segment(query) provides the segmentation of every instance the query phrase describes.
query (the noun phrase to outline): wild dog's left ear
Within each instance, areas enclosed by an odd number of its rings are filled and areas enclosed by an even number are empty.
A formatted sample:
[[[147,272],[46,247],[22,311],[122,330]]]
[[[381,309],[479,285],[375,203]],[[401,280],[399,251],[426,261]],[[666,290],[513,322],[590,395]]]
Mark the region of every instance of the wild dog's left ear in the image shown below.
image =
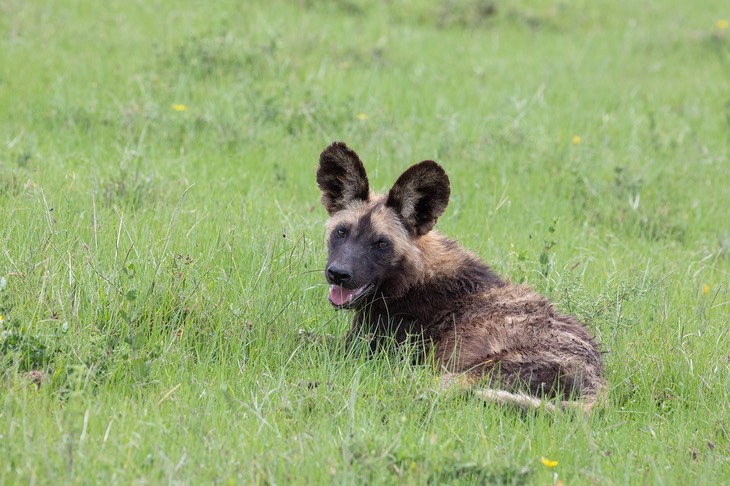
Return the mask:
[[[447,207],[450,194],[450,185],[448,177],[442,167],[434,161],[425,160],[409,168],[398,178],[388,195],[386,205],[394,210],[400,215],[409,231],[418,236],[428,233],[434,226]]]

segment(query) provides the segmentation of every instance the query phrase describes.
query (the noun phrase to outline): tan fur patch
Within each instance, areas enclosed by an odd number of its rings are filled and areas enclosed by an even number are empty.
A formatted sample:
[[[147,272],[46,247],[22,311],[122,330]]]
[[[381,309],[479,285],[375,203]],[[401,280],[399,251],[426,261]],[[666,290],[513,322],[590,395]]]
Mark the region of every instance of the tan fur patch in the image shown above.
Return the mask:
[[[417,247],[422,258],[423,274],[419,276],[419,280],[429,280],[433,278],[437,275],[451,276],[455,274],[463,263],[464,258],[464,254],[461,252],[456,253],[443,246],[444,237],[435,231],[431,231],[411,244]]]

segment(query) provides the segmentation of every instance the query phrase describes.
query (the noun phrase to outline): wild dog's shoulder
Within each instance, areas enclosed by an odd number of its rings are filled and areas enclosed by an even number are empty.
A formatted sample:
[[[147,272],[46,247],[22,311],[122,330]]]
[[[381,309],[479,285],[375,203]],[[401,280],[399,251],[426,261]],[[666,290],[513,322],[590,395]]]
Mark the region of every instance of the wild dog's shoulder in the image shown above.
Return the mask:
[[[458,295],[469,294],[494,287],[500,287],[504,285],[504,281],[494,270],[475,254],[465,248],[456,241],[448,238],[435,231],[431,231],[416,241],[413,245],[417,248],[422,264],[422,270],[421,277],[426,285],[441,293],[453,293],[455,297]]]

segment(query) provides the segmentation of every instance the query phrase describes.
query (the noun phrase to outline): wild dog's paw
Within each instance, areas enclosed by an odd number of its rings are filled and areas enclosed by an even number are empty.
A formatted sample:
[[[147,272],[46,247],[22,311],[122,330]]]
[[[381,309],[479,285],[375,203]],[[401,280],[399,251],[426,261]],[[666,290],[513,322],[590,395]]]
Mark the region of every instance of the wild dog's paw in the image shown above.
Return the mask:
[[[470,383],[466,375],[462,373],[456,373],[448,372],[439,378],[440,389],[444,391],[451,390],[465,390],[470,387]]]

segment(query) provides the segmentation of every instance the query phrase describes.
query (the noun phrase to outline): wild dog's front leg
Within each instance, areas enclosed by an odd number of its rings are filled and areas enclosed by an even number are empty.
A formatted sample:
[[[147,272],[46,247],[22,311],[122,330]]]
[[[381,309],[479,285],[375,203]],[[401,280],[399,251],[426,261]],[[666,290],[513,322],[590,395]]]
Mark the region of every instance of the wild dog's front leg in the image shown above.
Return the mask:
[[[348,331],[347,332],[344,339],[345,344],[345,348],[348,352],[354,349],[355,346],[358,341],[361,334],[361,330],[359,324],[354,320],[353,320]]]
[[[409,340],[408,328],[403,320],[399,320],[395,326],[386,317],[379,315],[375,315],[374,317],[372,313],[365,317],[357,314],[353,319],[351,326],[346,336],[347,350],[356,349],[361,346],[368,348],[370,353],[374,353],[379,350],[394,350],[405,344],[416,344],[413,340]]]
[[[377,346],[375,335],[371,332],[365,330],[359,321],[356,316],[353,320],[349,329],[345,336],[345,349],[349,352],[358,349],[362,346],[366,346],[369,348],[369,352],[372,353],[376,350]]]

